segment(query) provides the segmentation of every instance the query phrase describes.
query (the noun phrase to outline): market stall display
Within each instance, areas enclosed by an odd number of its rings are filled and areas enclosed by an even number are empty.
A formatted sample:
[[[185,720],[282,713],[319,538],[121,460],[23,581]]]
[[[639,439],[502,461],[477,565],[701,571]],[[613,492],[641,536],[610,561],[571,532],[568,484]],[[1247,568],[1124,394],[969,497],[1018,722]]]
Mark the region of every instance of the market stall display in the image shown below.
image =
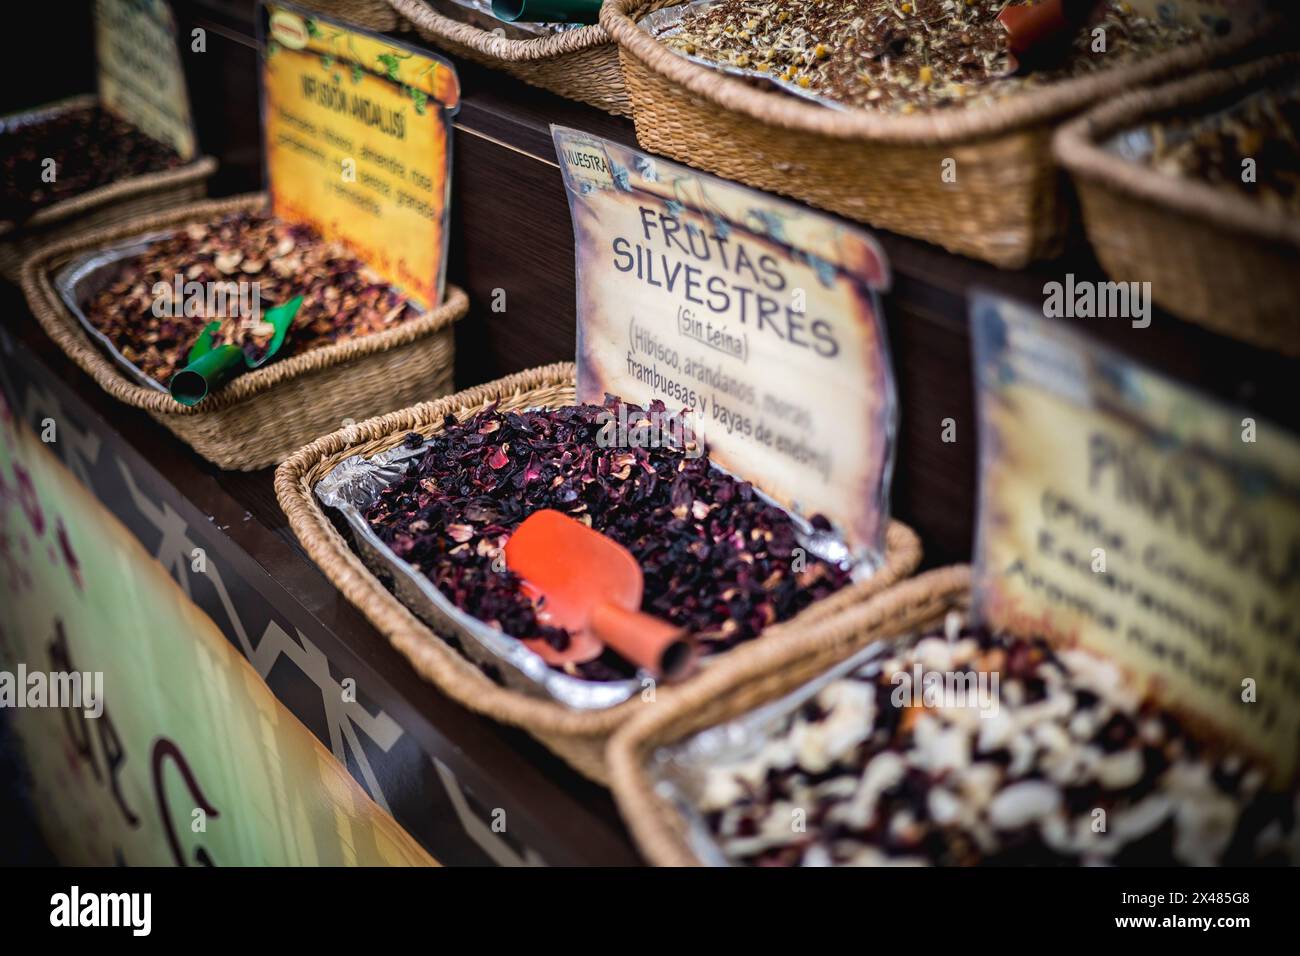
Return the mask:
[[[632,113],[618,60],[617,49],[606,30],[595,23],[562,29],[529,22],[506,23],[491,16],[486,4],[476,4],[467,0],[387,0],[394,10],[412,23],[420,36],[445,51],[511,75],[527,83],[620,116]]]
[[[182,276],[189,270],[217,269],[215,244],[200,252],[189,245],[228,216],[241,223],[265,215],[265,195],[195,204],[47,246],[24,263],[23,287],[34,313],[52,339],[114,399],[145,410],[210,461],[227,468],[250,470],[274,464],[314,437],[355,415],[378,413],[451,387],[453,346],[451,325],[467,308],[466,296],[452,286],[441,306],[388,324],[381,320],[394,308],[362,303],[358,316],[370,315],[367,335],[331,340],[332,319],[326,322],[321,344],[243,375],[197,405],[185,406],[174,400],[161,383],[126,368],[105,346],[128,351],[155,374],[167,374],[190,343],[180,334],[168,342],[161,333],[176,326],[161,325],[151,302],[174,295],[174,279],[161,279],[148,289],[151,299],[126,312],[125,299],[112,292],[92,307],[93,299],[113,281],[132,283],[129,271],[144,264],[120,266],[101,262],[106,251],[123,246],[145,256],[161,234],[171,230],[185,238],[172,240],[169,247],[187,260]],[[352,260],[342,258],[335,276],[302,275],[308,282],[323,283],[316,291],[323,301],[355,295],[359,277],[342,267]],[[89,323],[113,335],[107,342],[91,334],[75,313],[87,314]],[[194,317],[184,318],[180,326],[197,335],[202,326]],[[227,249],[226,256],[245,255],[262,247]],[[154,330],[140,336],[141,324]],[[316,318],[328,315],[329,305]],[[266,265],[274,275],[275,262]]]
[[[655,863],[784,866],[887,865],[1196,865],[1300,863],[1294,794],[1270,782],[1267,770],[1239,753],[1200,738],[1172,714],[1142,694],[1114,663],[1082,649],[1056,649],[1044,642],[971,628],[964,617],[969,569],[952,567],[915,578],[848,616],[788,656],[725,690],[713,682],[621,732],[610,748],[615,786],[627,820]],[[815,660],[828,670],[805,683]]]
[[[93,25],[95,91],[0,118],[0,260],[0,274],[16,281],[23,260],[41,245],[93,228],[119,223],[206,196],[207,182],[216,170],[216,160],[200,154],[191,112],[174,17],[167,3],[129,3],[124,0],[100,0],[94,6]]]
[[[1300,175],[1300,41],[1269,0],[603,0],[262,0],[250,6],[98,0],[77,41],[94,39],[99,93],[0,121],[0,254],[23,252],[0,340],[0,501],[0,744],[14,721],[41,830],[66,862],[551,864],[759,866],[1200,867],[1300,865],[1300,421],[1292,396]],[[112,687],[70,705],[12,695],[35,663]],[[207,172],[198,143],[221,158],[220,200],[201,200]],[[45,99],[85,86],[70,70]],[[488,67],[466,75],[436,48]],[[1253,916],[1246,893],[1216,902]],[[167,206],[165,183],[196,191]]]
[[[452,323],[468,309],[464,294],[445,287],[452,117],[459,104],[458,78],[448,62],[289,4],[260,6],[264,47],[260,68],[267,193],[195,205],[45,247],[24,264],[24,289],[38,319],[60,346],[118,400],[146,410],[199,452],[222,467],[253,470],[280,462],[293,449],[347,421],[450,392],[454,373]]]
[[[539,368],[319,440],[284,464],[276,475],[279,500],[301,542],[336,584],[443,690],[480,712],[524,728],[586,775],[604,780],[603,744],[610,731],[633,713],[689,684],[688,668],[662,664],[662,641],[648,652],[636,629],[693,646],[707,671],[778,644],[911,573],[921,557],[914,534],[887,516],[896,405],[877,292],[889,278],[888,262],[871,237],[795,207],[573,129],[551,130],[571,201],[579,276],[576,365]],[[606,550],[625,548],[638,582],[608,579],[610,594],[625,592],[618,610],[650,616],[605,628],[552,611],[512,554],[514,536],[545,510],[581,522],[610,539]],[[328,521],[336,512],[346,526],[350,543]],[[845,433],[855,436],[851,448],[834,447]]]
[[[40,245],[88,228],[106,226],[203,197],[217,161],[207,156],[185,161],[176,152],[103,109],[95,96],[85,95],[0,119],[0,152],[4,157],[0,183],[0,273],[16,280],[22,261]],[[41,174],[44,170],[58,171],[53,181]]]
[[[1300,499],[1292,482],[1300,464],[1300,443],[1280,434],[1263,450],[1235,435],[1239,415],[1019,306],[983,295],[971,305],[982,451],[973,565],[930,571],[820,625],[746,672],[707,678],[664,708],[637,715],[610,743],[609,762],[619,807],[654,863],[733,865],[1210,865],[1300,862],[1295,768],[1300,710],[1292,691],[1300,672],[1290,612],[1300,588],[1294,559],[1300,530]]]
[[[572,365],[561,365],[527,372],[360,424],[319,439],[290,458],[276,473],[276,491],[295,534],[333,583],[409,658],[418,672],[463,705],[501,721],[522,727],[583,773],[598,780],[605,780],[604,745],[612,730],[649,702],[670,697],[678,688],[659,686],[646,698],[644,678],[629,676],[626,663],[601,663],[580,680],[551,667],[499,627],[486,626],[430,594],[414,576],[386,571],[373,549],[358,541],[359,554],[335,528],[319,497],[335,502],[336,471],[353,471],[368,461],[386,461],[385,452],[419,450],[445,430],[480,415],[483,424],[496,415],[527,415],[530,409],[572,409],[575,398]],[[731,650],[708,669],[717,670],[768,648],[905,577],[920,560],[918,541],[906,527],[894,522],[889,531],[885,565],[868,578],[817,601],[780,623],[775,614],[762,639]],[[503,580],[490,586],[509,596],[519,593],[509,577],[491,570],[490,546],[450,568],[471,570],[481,562]],[[515,477],[525,481],[530,463],[521,460],[508,467],[512,490],[499,507],[523,513],[525,496],[512,488]],[[437,537],[464,536],[465,542],[441,541],[453,546],[486,540],[452,522]],[[527,621],[517,625],[504,611],[496,621],[526,631]],[[676,539],[687,545],[696,538],[689,535]],[[759,622],[767,616],[759,607]]]
[[[1115,39],[1146,37],[1153,51],[1141,57],[1091,53],[1103,66],[1049,82],[999,76],[1008,70],[1005,47],[996,50],[1002,28],[987,25],[1002,4],[962,4],[886,5],[871,19],[872,2],[861,2],[827,20],[819,10],[798,30],[800,6],[771,5],[744,16],[712,3],[672,6],[643,17],[631,0],[613,0],[602,9],[602,23],[617,40],[641,146],[713,172],[1011,269],[1059,252],[1069,212],[1049,146],[1053,127],[1090,104],[1144,84],[1204,67],[1247,47],[1253,37],[1243,31],[1185,42],[1182,28],[1159,29],[1127,14],[1115,13]],[[807,99],[820,91],[854,104],[844,109]],[[684,40],[678,32],[689,10],[700,25]],[[821,32],[823,22],[844,28]]]
[[[1300,177],[1297,106],[1300,58],[1291,53],[1129,94],[1094,109],[1058,132],[1055,154],[1079,187],[1086,232],[1103,266],[1115,278],[1150,282],[1154,298],[1170,311],[1219,331],[1292,355],[1300,354],[1296,304],[1300,283],[1296,267],[1300,246],[1296,196]]]
[[[802,532],[795,519],[743,482],[713,468],[707,452],[688,438],[683,447],[625,448],[600,440],[621,413],[636,425],[665,410],[630,407],[612,398],[603,407],[584,405],[546,411],[503,414],[495,408],[447,426],[430,442],[409,443],[416,454],[402,478],[383,489],[364,514],[380,540],[468,613],[511,634],[537,636],[530,644],[545,657],[566,651],[577,634],[540,620],[518,577],[493,567],[524,518],[541,509],[557,509],[627,547],[650,581],[643,603],[656,617],[687,629],[707,656],[757,637],[765,626],[787,620],[812,603],[850,584],[848,570],[811,552],[803,571],[791,571],[793,553],[819,526],[829,532],[829,521],[815,514]],[[605,657],[552,661],[552,667],[589,680],[605,681],[632,678],[636,668],[613,647]]]

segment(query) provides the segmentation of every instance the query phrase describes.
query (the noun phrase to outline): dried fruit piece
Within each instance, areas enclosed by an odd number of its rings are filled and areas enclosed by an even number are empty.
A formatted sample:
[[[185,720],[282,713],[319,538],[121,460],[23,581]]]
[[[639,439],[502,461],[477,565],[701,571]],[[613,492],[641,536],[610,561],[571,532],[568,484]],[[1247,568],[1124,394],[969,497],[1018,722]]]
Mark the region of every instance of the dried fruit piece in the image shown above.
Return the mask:
[[[302,294],[304,300],[277,359],[390,328],[416,315],[416,309],[399,290],[370,278],[369,270],[342,245],[326,242],[309,226],[279,221],[263,213],[236,213],[206,224],[192,224],[150,245],[141,255],[119,262],[104,288],[89,301],[84,312],[91,323],[115,343],[124,356],[154,380],[164,385],[186,364],[188,351],[198,334],[212,319],[223,320],[213,346],[234,342],[257,351],[265,325],[251,310],[266,310]],[[154,309],[159,297],[167,308]],[[177,295],[177,276],[183,278]]]
[[[183,161],[175,151],[96,105],[60,111],[38,122],[11,125],[0,137],[0,221],[22,222],[45,206],[118,181],[179,166]],[[52,180],[47,176],[51,170],[56,174]]]
[[[1300,862],[1295,794],[1266,789],[1261,769],[1188,733],[1177,718],[1140,692],[1113,662],[1080,649],[1055,649],[1044,641],[1023,639],[947,621],[939,632],[883,647],[856,671],[831,683],[774,727],[765,745],[739,763],[719,763],[702,770],[700,808],[715,839],[733,862],[761,865],[932,863],[950,865],[1072,865],[1076,864],[1195,865]],[[804,808],[806,830],[790,829],[790,807]]]
[[[1300,214],[1300,81],[1291,76],[1287,83],[1277,83],[1275,88],[1258,91],[1211,115],[1192,118],[1167,118],[1150,130],[1154,148],[1147,160],[1153,167],[1167,174],[1205,182],[1243,194],[1278,212]]]
[[[550,641],[558,650],[567,647],[567,633],[538,623],[532,601],[493,557],[513,528],[538,508],[555,508],[608,535],[634,554],[646,578],[642,610],[697,634],[703,654],[717,653],[757,636],[771,623],[784,620],[850,582],[849,571],[810,556],[801,563],[793,560],[798,541],[791,517],[757,497],[752,487],[711,467],[707,456],[687,457],[680,446],[606,447],[597,439],[608,414],[618,420],[618,401],[610,397],[605,406],[585,405],[548,410],[504,413],[490,407],[462,423],[452,419],[424,445],[425,453],[409,467],[406,475],[387,488],[365,515],[380,537],[464,610],[516,637]],[[600,659],[568,668],[588,680],[630,677],[633,667],[609,651]],[[634,423],[648,412],[665,417],[664,404],[656,402],[647,410],[629,407],[625,419]]]

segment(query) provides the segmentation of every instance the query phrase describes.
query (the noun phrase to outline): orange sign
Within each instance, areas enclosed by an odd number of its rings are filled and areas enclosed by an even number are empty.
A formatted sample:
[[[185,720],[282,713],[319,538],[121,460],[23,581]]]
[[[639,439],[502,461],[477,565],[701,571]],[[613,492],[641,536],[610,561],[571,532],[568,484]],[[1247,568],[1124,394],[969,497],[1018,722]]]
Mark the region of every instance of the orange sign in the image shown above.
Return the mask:
[[[450,118],[458,107],[459,87],[454,67],[441,58],[282,3],[266,3],[263,8],[263,113],[267,175],[274,213],[281,218],[309,223],[328,238],[344,242],[384,280],[398,287],[428,308],[443,299],[450,172]]]

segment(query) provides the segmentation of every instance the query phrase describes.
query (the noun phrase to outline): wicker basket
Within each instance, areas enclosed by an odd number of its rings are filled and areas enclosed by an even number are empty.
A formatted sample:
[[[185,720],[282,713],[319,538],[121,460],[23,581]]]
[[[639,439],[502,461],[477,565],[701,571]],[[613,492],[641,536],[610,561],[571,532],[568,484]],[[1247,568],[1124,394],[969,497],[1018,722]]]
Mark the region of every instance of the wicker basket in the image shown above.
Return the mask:
[[[377,32],[395,32],[407,29],[408,25],[389,4],[386,0],[292,0],[295,4],[317,11],[323,15]]]
[[[1167,310],[1222,333],[1291,355],[1300,353],[1300,220],[1269,209],[1231,190],[1167,175],[1111,152],[1099,144],[1116,133],[1174,114],[1184,116],[1226,105],[1247,91],[1262,89],[1285,77],[1300,77],[1300,54],[1287,54],[1133,93],[1101,106],[1061,129],[1055,141],[1056,156],[1072,175],[1080,195],[1087,234],[1105,271],[1117,280],[1151,282],[1152,298]]]
[[[465,293],[449,286],[444,304],[393,329],[315,349],[267,365],[239,377],[197,405],[186,408],[161,391],[139,385],[93,343],[52,286],[55,273],[71,258],[122,240],[235,212],[265,207],[264,193],[239,198],[198,203],[68,239],[43,248],[23,263],[22,284],[31,309],[49,337],[114,399],[148,412],[206,459],[226,469],[253,470],[273,465],[309,441],[338,427],[345,419],[362,419],[423,399],[446,394],[452,389],[454,348],[452,323],[468,310]]]
[[[623,82],[617,48],[604,28],[594,24],[574,30],[531,39],[511,39],[438,12],[424,0],[387,0],[394,11],[411,21],[421,36],[445,51],[473,62],[505,72],[525,82],[569,99],[580,101],[616,115],[631,115],[631,108]]]
[[[636,0],[605,0],[600,21],[618,43],[638,140],[644,148],[756,187],[776,192],[872,225],[933,242],[949,250],[1015,269],[1059,251],[1064,236],[1068,209],[1049,145],[1054,125],[1096,101],[1233,55],[1252,41],[1247,37],[1193,45],[1141,61],[1014,96],[995,106],[903,116],[831,109],[778,93],[765,92],[678,55],[635,25]],[[945,183],[940,173],[946,158],[956,160],[957,183]]]
[[[970,601],[970,569],[963,565],[935,570],[897,585],[886,592],[786,642],[755,648],[758,652],[724,671],[706,673],[661,707],[645,708],[613,735],[607,754],[612,789],[620,810],[644,856],[653,864],[671,866],[702,865],[689,843],[687,823],[677,807],[657,792],[646,765],[656,748],[672,744],[702,730],[725,722],[788,694],[876,640],[906,636],[918,630],[940,625],[949,610],[964,609]]]
[[[0,223],[0,275],[11,281],[17,282],[23,261],[34,251],[42,246],[91,229],[108,226],[203,198],[207,190],[207,181],[218,167],[215,158],[203,156],[177,168],[143,175],[112,183],[60,201],[41,209],[21,224]],[[63,100],[29,111],[33,113],[49,113],[92,105],[98,101],[96,95],[88,94]]]
[[[696,685],[702,675],[657,691],[657,704],[646,703],[638,696],[605,710],[576,710],[499,686],[439,637],[380,583],[339,533],[313,494],[314,485],[342,460],[353,455],[371,456],[398,445],[411,430],[426,436],[439,432],[448,413],[461,417],[496,400],[502,410],[562,406],[575,402],[574,365],[562,363],[527,371],[341,430],[319,439],[290,458],[277,471],[275,485],[279,502],[302,546],[337,587],[411,663],[419,674],[464,706],[502,722],[523,728],[585,775],[600,782],[606,782],[605,745],[614,729],[643,708],[658,709]],[[767,658],[779,648],[800,640],[812,624],[833,618],[909,574],[920,561],[920,542],[909,528],[894,521],[888,531],[885,565],[874,577],[833,594],[784,623],[768,628],[762,637],[727,652],[704,670],[709,678],[749,666],[748,661]]]

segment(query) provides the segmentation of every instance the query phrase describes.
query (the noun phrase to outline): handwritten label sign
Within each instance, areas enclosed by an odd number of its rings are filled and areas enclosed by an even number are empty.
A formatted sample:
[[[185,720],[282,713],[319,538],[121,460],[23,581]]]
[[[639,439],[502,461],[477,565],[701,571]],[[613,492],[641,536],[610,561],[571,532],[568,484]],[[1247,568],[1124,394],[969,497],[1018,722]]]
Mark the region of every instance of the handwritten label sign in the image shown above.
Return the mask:
[[[459,88],[455,69],[443,58],[282,3],[267,3],[262,7],[264,48],[262,78],[267,177],[275,215],[311,224],[329,238],[342,241],[384,279],[429,308],[442,300],[445,269],[450,176],[451,118],[458,106]]]
[[[188,596],[190,580],[204,577],[193,565],[178,572],[188,582],[183,587],[19,419],[0,390],[0,675],[0,705],[22,747],[42,836],[62,864],[87,866],[134,865],[423,865],[435,862],[350,776],[344,766],[276,699],[260,675]],[[47,695],[47,689],[70,684],[76,674],[82,706]]]
[[[982,459],[976,556],[977,608],[990,626],[1081,645],[1119,662],[1162,702],[1211,732],[1269,761],[1282,778],[1293,773],[1300,750],[1300,441],[1266,422],[1235,411],[1135,364],[1026,309],[982,296],[973,305]]]
[[[196,141],[186,85],[177,44],[176,25],[172,10],[166,0],[95,0],[96,49],[99,99],[105,108],[153,138],[174,148],[183,159],[191,159],[196,151]]]
[[[896,417],[894,385],[876,291],[887,286],[890,273],[883,253],[867,234],[828,216],[574,130],[555,127],[553,134],[569,197],[577,249],[578,399],[599,404],[607,393],[641,405],[661,399],[670,412],[689,409],[692,427],[705,439],[714,461],[802,514],[825,514],[861,555],[879,554],[883,544]]]

